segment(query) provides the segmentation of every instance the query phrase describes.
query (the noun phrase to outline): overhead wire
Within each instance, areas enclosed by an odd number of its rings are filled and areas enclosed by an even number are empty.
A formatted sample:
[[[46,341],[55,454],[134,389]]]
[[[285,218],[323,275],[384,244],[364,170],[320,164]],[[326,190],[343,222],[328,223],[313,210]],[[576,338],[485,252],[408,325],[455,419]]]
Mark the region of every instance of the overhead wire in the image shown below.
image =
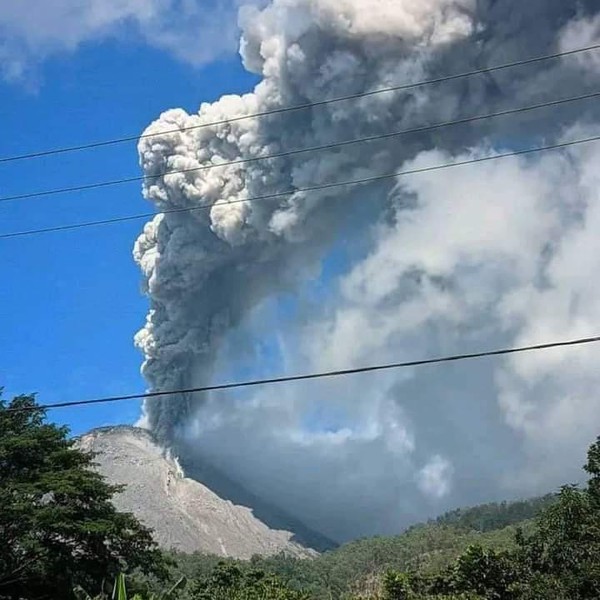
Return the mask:
[[[4,408],[0,413],[23,412],[80,406],[192,394],[206,392],[345,376],[394,369],[415,367],[565,347],[578,346],[600,342],[600,336],[478,352],[328,371],[224,383],[197,387],[60,402],[33,407]],[[224,124],[241,120],[294,111],[394,91],[400,91],[563,57],[600,49],[600,44],[579,49],[547,55],[423,81],[271,110],[198,125],[136,136],[131,136],[7,157],[0,157],[0,163],[16,161],[116,144],[147,137]],[[189,169],[85,185],[0,198],[0,202],[103,187],[175,174],[278,158],[340,147],[426,131],[589,99],[600,96],[600,91],[579,96],[508,110],[394,132],[301,149],[296,149],[266,156],[243,159]],[[346,186],[351,186],[478,163],[566,148],[577,145],[599,141],[600,135],[591,137],[471,159],[390,173],[353,180],[323,184],[242,199],[232,200],[228,204],[251,202]],[[0,234],[1,239],[77,229],[153,217],[158,214],[180,213],[212,208],[213,204],[202,205],[52,227]]]
[[[590,137],[562,142],[544,146],[525,149],[464,160],[372,176],[359,179],[321,184],[246,198],[230,200],[226,204],[248,203],[291,196],[297,194],[376,182],[417,174],[430,172],[485,162],[561,149],[578,145],[600,141],[600,135]],[[192,212],[199,210],[210,209],[214,206],[213,202],[196,206],[171,209],[155,212],[151,212],[79,223],[60,225],[52,227],[11,232],[0,234],[0,239],[5,239],[85,228],[95,226],[107,225],[141,219],[153,218],[157,215]]]
[[[79,406],[84,406],[135,400],[143,400],[160,397],[170,397],[190,394],[294,382],[338,377],[403,368],[409,368],[483,358],[509,355],[528,352],[585,345],[600,342],[600,336],[589,337],[524,346],[497,349],[472,353],[457,354],[432,358],[365,366],[360,367],[308,373],[302,374],[224,383],[190,388],[111,396],[90,399],[60,402],[36,406],[10,407],[0,410],[0,415],[8,413],[27,412]]]
[[[336,97],[262,111],[185,127],[169,129],[154,133],[144,133],[140,135],[132,135],[100,141],[9,156],[0,157],[0,163],[31,159],[58,154],[73,152],[139,140],[155,136],[217,126],[250,119],[292,112],[371,96],[396,91],[403,91],[490,73],[576,55],[600,49],[600,44],[593,44],[585,47],[543,55],[501,64],[409,83],[392,86]]]
[[[596,98],[600,97],[600,91],[580,95],[489,113],[483,114],[380,134],[304,148],[290,150],[259,156],[234,160],[188,168],[161,172],[150,175],[143,175],[79,185],[1,197],[0,202],[5,202],[37,198],[66,193],[70,193],[115,186],[136,182],[152,181],[165,176],[176,174],[183,174],[263,161],[328,150],[419,133],[511,115],[523,113]]]

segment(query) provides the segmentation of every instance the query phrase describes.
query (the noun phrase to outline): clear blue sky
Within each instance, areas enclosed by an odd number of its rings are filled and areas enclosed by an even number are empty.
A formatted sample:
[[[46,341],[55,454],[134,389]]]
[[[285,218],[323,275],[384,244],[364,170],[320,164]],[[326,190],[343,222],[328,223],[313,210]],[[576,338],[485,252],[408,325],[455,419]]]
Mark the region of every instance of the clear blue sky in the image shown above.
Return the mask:
[[[131,257],[133,243],[142,225],[142,221],[0,241],[1,284],[0,289],[0,381],[6,399],[18,393],[37,392],[42,403],[144,391],[144,383],[138,371],[142,360],[131,339],[145,318],[147,303],[139,290],[140,275]],[[223,94],[250,90],[254,82],[235,57],[198,69],[177,61],[164,52],[142,44],[103,41],[87,43],[75,52],[50,59],[40,67],[37,88],[0,79],[0,156],[4,156],[139,133],[164,110],[178,106],[194,112],[202,101],[211,101]],[[139,174],[135,142],[107,148],[0,165],[0,197],[9,195]],[[0,233],[150,211],[150,206],[141,198],[140,185],[136,183],[111,188],[0,204]],[[139,402],[52,411],[52,419],[69,424],[75,434],[100,425],[135,421],[139,413]]]

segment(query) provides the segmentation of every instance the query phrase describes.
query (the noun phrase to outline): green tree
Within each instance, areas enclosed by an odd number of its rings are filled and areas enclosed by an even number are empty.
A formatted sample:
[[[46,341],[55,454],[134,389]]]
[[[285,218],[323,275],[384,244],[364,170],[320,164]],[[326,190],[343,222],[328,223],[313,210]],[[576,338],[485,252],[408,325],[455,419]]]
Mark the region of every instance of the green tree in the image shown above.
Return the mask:
[[[148,530],[130,514],[118,512],[110,500],[121,487],[108,485],[93,468],[93,455],[76,450],[73,440],[68,439],[68,429],[47,423],[45,411],[37,405],[33,396],[18,396],[7,405],[0,400],[0,598],[13,600],[38,598],[67,600],[73,597],[73,590],[77,585],[87,590],[100,590],[104,581],[112,581],[120,570],[138,569],[143,572],[163,576],[167,574],[164,560]]]
[[[588,451],[586,464],[584,465],[584,469],[590,477],[588,484],[588,493],[590,501],[594,508],[600,510],[600,435],[594,444],[591,445]]]
[[[490,549],[484,549],[480,546],[473,545],[469,547],[463,555],[459,558],[451,571],[450,584],[453,589],[460,592],[473,592],[489,600],[512,600],[516,597],[511,588],[520,577],[519,565],[511,553],[497,551]]]
[[[383,581],[383,594],[384,600],[406,600],[413,598],[412,587],[409,574],[403,573],[397,573],[389,570],[384,576]]]
[[[526,573],[515,586],[520,599],[528,600],[540,597],[565,598],[574,600],[600,598],[600,438],[590,446],[584,469],[590,477],[586,489],[571,485],[563,486],[558,496],[558,501],[541,513],[536,522],[536,527],[532,535],[518,539],[519,550],[517,557]]]
[[[560,597],[558,592],[574,600],[595,599],[600,598],[600,504],[595,502],[595,492],[593,486],[585,490],[580,490],[573,486],[564,486],[560,492],[558,502],[543,513],[539,518],[535,532],[529,538],[522,540],[519,558],[529,572],[532,583],[539,589],[546,585],[552,597]],[[524,591],[522,596],[527,597],[527,590],[531,585],[520,585]]]
[[[244,569],[234,563],[220,562],[215,568],[212,573],[196,581],[192,589],[191,598],[195,600],[309,600],[309,594],[292,589],[276,576],[266,574],[264,571],[253,569]]]
[[[388,574],[383,581],[384,598],[392,600],[412,600],[456,594],[475,594],[487,600],[591,600],[600,598],[600,437],[590,448],[584,469],[590,477],[585,490],[572,485],[564,486],[556,498],[540,513],[530,534],[517,533],[515,550],[501,551],[471,545],[450,567],[434,576]]]

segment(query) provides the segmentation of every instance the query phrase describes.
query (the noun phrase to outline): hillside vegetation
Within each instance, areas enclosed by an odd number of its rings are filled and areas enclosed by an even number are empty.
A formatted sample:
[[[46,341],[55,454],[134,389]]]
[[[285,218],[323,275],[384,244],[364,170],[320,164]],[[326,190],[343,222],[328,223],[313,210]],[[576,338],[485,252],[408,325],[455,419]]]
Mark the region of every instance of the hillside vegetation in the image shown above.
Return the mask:
[[[192,578],[207,577],[219,563],[233,565],[242,570],[257,570],[278,576],[292,588],[308,592],[312,598],[344,598],[353,592],[358,593],[377,586],[380,578],[388,571],[416,571],[432,574],[447,567],[472,545],[479,545],[483,548],[498,551],[515,549],[518,526],[528,533],[533,529],[532,519],[556,500],[555,496],[549,495],[527,501],[495,503],[450,512],[429,523],[414,526],[401,535],[369,538],[351,542],[311,560],[300,560],[282,555],[269,558],[254,557],[251,562],[237,561],[223,561],[217,558],[199,554],[173,555],[178,565],[177,573]]]
[[[525,501],[485,505],[450,512],[433,521],[412,527],[402,535],[358,540],[314,558],[300,559],[285,555],[239,561],[199,554],[169,554],[159,551],[147,530],[130,514],[118,512],[110,500],[120,488],[108,485],[93,468],[93,456],[74,446],[66,428],[46,423],[45,413],[30,396],[20,396],[8,404],[0,403],[0,600],[107,600],[336,600],[598,600],[600,596],[600,438],[590,446],[584,469],[589,478],[587,487],[565,486],[556,495]]]

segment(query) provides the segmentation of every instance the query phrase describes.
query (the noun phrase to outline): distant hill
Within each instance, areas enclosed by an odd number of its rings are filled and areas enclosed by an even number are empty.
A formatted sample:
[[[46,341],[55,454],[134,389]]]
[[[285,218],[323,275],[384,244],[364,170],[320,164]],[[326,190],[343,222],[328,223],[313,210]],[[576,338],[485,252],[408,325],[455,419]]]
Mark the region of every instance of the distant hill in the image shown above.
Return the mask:
[[[542,497],[511,502],[489,503],[469,508],[450,511],[439,517],[434,521],[440,525],[452,525],[462,529],[483,532],[493,531],[531,519],[553,503],[557,499],[553,493]]]

